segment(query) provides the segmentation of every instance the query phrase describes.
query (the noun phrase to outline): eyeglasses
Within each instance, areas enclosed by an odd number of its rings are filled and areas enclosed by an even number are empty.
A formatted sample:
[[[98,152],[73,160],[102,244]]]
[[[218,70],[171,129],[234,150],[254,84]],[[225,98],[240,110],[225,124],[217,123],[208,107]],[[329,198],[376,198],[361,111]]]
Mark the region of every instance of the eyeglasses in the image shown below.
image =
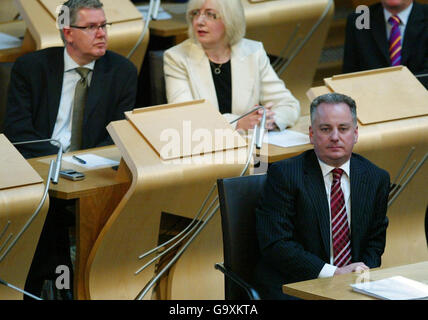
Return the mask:
[[[203,12],[200,11],[202,10],[196,9],[191,11],[190,10],[189,15],[190,19],[192,20],[201,16],[204,16],[207,20],[212,21],[216,20],[220,18],[218,14],[218,13],[215,12],[211,10],[207,10]]]
[[[70,25],[71,28],[76,28],[92,34],[94,34],[100,29],[101,29],[105,32],[109,30],[112,24],[113,23],[103,23],[105,24],[98,25],[80,26]]]

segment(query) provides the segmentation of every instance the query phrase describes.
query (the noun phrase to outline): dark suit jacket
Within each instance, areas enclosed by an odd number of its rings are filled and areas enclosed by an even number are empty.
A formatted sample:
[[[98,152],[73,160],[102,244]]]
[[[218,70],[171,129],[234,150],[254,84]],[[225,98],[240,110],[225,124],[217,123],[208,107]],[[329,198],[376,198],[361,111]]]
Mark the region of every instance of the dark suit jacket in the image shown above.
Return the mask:
[[[257,232],[262,258],[256,269],[256,281],[261,284],[276,286],[279,291],[282,284],[317,278],[325,263],[330,263],[330,221],[328,203],[322,172],[314,151],[310,150],[301,155],[272,164],[269,169],[265,188],[256,215]],[[357,154],[353,154],[350,161],[351,213],[351,246],[352,262],[362,261],[370,268],[381,266],[381,256],[384,251],[388,220],[386,216],[389,187],[389,174]]]
[[[356,28],[356,20],[359,14],[353,13],[348,17],[346,29],[346,34],[344,50],[343,71],[345,73],[387,67],[389,67],[391,63],[389,56],[389,46],[387,37],[383,7],[380,3],[370,6],[370,29],[364,29],[360,30]],[[428,72],[428,5],[414,2],[412,10],[406,27],[402,49],[402,64],[406,66],[413,74],[424,74]]]
[[[4,132],[8,139],[14,142],[51,138],[57,117],[61,95],[64,70],[64,47],[55,47],[33,52],[18,58],[15,63],[12,72],[9,90]],[[82,139],[82,149],[108,145],[113,143],[106,129],[107,125],[112,121],[124,118],[124,112],[133,109],[135,103],[137,87],[137,71],[135,67],[130,61],[115,53],[107,51],[105,55],[96,61],[90,86],[88,90],[87,101],[84,111]],[[48,143],[39,143],[30,145],[18,146],[18,150],[27,158],[57,153],[57,148]]]

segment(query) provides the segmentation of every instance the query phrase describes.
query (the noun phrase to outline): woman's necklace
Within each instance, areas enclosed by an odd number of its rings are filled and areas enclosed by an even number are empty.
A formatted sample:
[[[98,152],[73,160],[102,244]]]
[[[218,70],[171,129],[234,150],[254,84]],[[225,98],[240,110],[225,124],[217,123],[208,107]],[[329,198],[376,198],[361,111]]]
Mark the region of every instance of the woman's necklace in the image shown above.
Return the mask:
[[[223,62],[219,64],[213,62],[210,56],[207,53],[210,64],[213,66],[215,76],[216,75],[220,75],[222,71],[221,68],[225,62]],[[230,49],[229,49],[225,51],[227,54],[222,57],[224,58],[218,59],[213,59],[213,60],[220,61],[229,61],[230,57]]]
[[[215,64],[211,61],[209,62],[213,65],[214,69],[214,73],[217,75],[219,75],[221,72],[221,68],[223,64],[219,64],[217,65]]]

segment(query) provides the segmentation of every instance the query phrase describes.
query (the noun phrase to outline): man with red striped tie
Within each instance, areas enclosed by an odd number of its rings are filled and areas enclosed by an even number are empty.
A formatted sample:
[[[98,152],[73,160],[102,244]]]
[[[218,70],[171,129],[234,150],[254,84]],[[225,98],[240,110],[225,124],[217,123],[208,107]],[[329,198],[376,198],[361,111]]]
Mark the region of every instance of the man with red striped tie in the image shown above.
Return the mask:
[[[428,5],[411,0],[381,0],[380,2],[369,7],[369,29],[359,27],[357,20],[360,14],[354,13],[349,16],[347,21],[344,51],[343,68],[344,73],[402,65],[406,66],[427,87],[428,59]]]
[[[349,97],[335,92],[315,98],[311,105],[311,125],[309,129],[310,140],[315,149],[307,151],[298,156],[274,163],[268,168],[267,181],[256,214],[257,233],[262,257],[256,268],[254,283],[263,299],[280,299],[287,298],[282,292],[281,288],[283,284],[365,270],[381,266],[381,256],[384,252],[388,220],[386,216],[388,195],[390,183],[389,174],[361,156],[352,152],[354,146],[358,139],[358,131],[355,101]]]

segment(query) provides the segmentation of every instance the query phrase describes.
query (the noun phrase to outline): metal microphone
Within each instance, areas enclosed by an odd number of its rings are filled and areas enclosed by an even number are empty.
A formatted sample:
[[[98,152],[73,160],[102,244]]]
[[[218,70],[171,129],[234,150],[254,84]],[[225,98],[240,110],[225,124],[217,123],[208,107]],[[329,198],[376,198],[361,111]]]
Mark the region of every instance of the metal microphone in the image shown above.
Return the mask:
[[[266,117],[266,112],[265,107],[261,106],[262,110],[263,108],[263,113],[262,118],[260,122],[260,125],[257,129],[256,127],[257,132],[256,141],[256,147],[257,149],[261,149],[262,146],[265,129]]]
[[[260,109],[263,109],[263,115],[260,124],[260,126],[255,125],[255,130],[257,131],[256,142],[256,147],[257,149],[261,149],[265,129],[266,117],[266,110],[264,106],[257,106],[251,110],[235,119],[228,123],[232,124],[252,113]]]
[[[139,38],[134,46],[130,51],[127,56],[128,60],[129,59],[133,56],[135,52],[142,42],[148,30],[150,21],[152,20],[156,20],[158,15],[158,13],[160,6],[160,0],[150,0],[148,12],[145,21],[143,17],[142,16],[142,20],[145,22],[143,28]]]
[[[152,15],[151,19],[152,18],[154,20],[158,19],[157,18],[160,6],[160,2],[162,1],[159,0],[155,0],[155,2],[153,6]]]
[[[45,142],[55,142],[57,147],[58,147],[58,151],[56,160],[51,180],[52,180],[52,183],[57,184],[58,182],[59,176],[59,172],[61,168],[61,163],[62,159],[63,149],[62,145],[60,141],[55,139],[41,139],[43,140],[38,140],[19,142],[15,142],[11,144],[15,145],[19,145],[36,143]]]

